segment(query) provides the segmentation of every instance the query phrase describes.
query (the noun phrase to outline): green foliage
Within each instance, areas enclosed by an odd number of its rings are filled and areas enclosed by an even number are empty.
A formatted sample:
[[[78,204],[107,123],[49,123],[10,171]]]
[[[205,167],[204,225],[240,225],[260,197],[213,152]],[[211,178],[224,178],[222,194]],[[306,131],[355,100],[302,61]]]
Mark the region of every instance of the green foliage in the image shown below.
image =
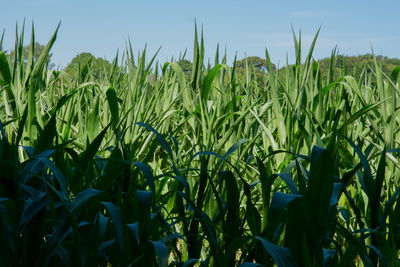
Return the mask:
[[[390,75],[396,66],[400,66],[400,59],[396,58],[389,58],[381,55],[374,57],[374,54],[366,54],[358,56],[351,56],[337,55],[333,64],[334,72],[338,75],[351,75],[359,78],[364,68],[366,68],[366,75],[372,71],[374,71],[375,67],[374,58],[379,63],[382,70],[386,75]],[[322,73],[327,73],[331,59],[329,58],[325,58],[317,61],[319,65]],[[336,80],[338,77],[336,75]]]
[[[180,66],[182,69],[182,70],[185,74],[187,73],[191,73],[193,67],[191,62],[190,61],[185,59],[182,59],[177,62]]]
[[[237,60],[232,68],[226,64],[226,57],[220,62],[218,49],[214,66],[205,66],[203,37],[198,38],[196,27],[193,65],[181,60],[153,68],[154,57],[147,61],[145,50],[135,59],[129,47],[124,61],[110,64],[85,53],[77,57],[69,70],[57,72],[45,68],[59,28],[36,60],[33,55],[35,41],[32,35],[27,62],[23,61],[23,34],[16,39],[14,61],[0,52],[0,234],[0,265],[9,266],[76,266],[261,266],[399,266],[400,234],[400,174],[398,157],[400,141],[397,98],[400,91],[397,67],[388,75],[381,69],[378,58],[371,67],[372,71],[366,76],[337,75],[335,49],[326,70],[311,58],[315,39],[302,63],[300,39],[294,34],[296,64],[276,71],[266,51],[266,61],[257,66],[259,59]],[[262,85],[253,77],[257,71],[262,72]]]
[[[241,60],[236,61],[236,67],[239,69],[245,69],[247,64],[247,67],[252,65],[257,71],[264,72],[266,73],[269,72],[268,64],[266,60],[259,57],[253,56],[251,57],[247,57]],[[275,71],[276,69],[275,65],[273,63],[272,66],[272,70],[270,71]]]
[[[252,81],[253,80],[260,84],[263,84],[264,80],[264,75],[270,72],[267,60],[261,58],[256,56],[251,56],[253,57],[246,57],[240,60],[236,61],[236,72],[238,79],[244,81],[248,80]],[[275,64],[271,64],[272,68],[271,71],[275,71],[277,69],[276,68]],[[246,78],[246,75],[250,75],[248,76]]]
[[[45,48],[45,45],[41,45],[40,43],[36,42],[35,42],[33,46],[33,59],[35,63],[39,58],[40,54],[41,55]],[[23,46],[22,51],[22,55],[21,55],[24,62],[27,62],[30,54],[31,52],[31,45],[25,45],[27,46]],[[47,62],[49,70],[50,69],[54,68],[55,65],[53,63],[49,63],[51,62],[52,53],[50,53],[48,57],[48,62]],[[11,62],[15,57],[16,53],[15,50],[12,50],[8,55],[8,56]]]
[[[72,79],[80,77],[79,78],[83,81],[91,79],[96,80],[103,79],[105,75],[109,73],[112,69],[112,64],[106,60],[102,58],[93,56],[91,53],[84,52],[75,56],[67,66],[64,70],[70,77]]]

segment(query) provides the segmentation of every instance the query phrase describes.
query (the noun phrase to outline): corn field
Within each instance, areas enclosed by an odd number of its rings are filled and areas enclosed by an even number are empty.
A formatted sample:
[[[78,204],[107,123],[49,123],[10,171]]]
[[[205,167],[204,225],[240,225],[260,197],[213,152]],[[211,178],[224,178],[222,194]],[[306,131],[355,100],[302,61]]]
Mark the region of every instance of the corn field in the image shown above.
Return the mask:
[[[40,56],[36,61],[33,57],[35,36],[32,28],[29,60],[24,60],[22,54],[24,31],[16,34],[14,58],[0,52],[0,266],[296,266],[400,266],[400,164],[399,160],[400,126],[398,97],[400,93],[400,65],[389,75],[383,73],[377,60],[374,68],[366,67],[356,74],[334,73],[336,50],[332,51],[330,68],[324,76],[312,55],[318,32],[305,57],[302,56],[301,37],[293,33],[296,62],[274,72],[267,49],[265,57],[270,67],[261,82],[254,79],[254,66],[247,64],[244,78],[237,78],[235,67],[227,64],[226,56],[217,49],[214,64],[205,65],[203,36],[195,28],[193,66],[190,76],[185,73],[177,62],[158,63],[155,56],[148,58],[145,50],[135,55],[129,41],[123,56],[115,58],[112,70],[104,70],[101,78],[93,78],[90,64],[79,65],[73,77],[62,70],[50,70],[47,66],[50,51],[56,39],[58,27]]]

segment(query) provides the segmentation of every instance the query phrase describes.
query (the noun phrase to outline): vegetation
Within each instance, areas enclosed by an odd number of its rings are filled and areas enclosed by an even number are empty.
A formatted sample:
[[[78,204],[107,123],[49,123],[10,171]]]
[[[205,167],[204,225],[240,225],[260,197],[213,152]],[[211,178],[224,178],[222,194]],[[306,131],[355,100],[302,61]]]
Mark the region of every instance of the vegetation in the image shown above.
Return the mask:
[[[241,60],[236,61],[235,65],[236,73],[238,79],[242,80],[246,79],[246,73],[251,73],[250,78],[251,80],[255,80],[259,83],[263,83],[264,79],[263,78],[264,75],[269,72],[268,63],[266,60],[259,57],[254,56],[252,57],[247,57]],[[276,66],[272,63],[272,71],[276,71]]]
[[[396,58],[390,58],[382,56],[375,56],[372,54],[366,54],[364,55],[356,56],[352,56],[336,55],[333,61],[329,58],[325,58],[321,60],[317,60],[319,65],[322,73],[326,73],[330,66],[331,62],[336,74],[333,78],[337,79],[341,76],[351,75],[356,78],[361,79],[361,74],[365,76],[374,71],[375,67],[375,60],[379,65],[383,73],[389,76],[400,63],[400,59]],[[322,78],[327,78],[326,76]]]
[[[97,80],[102,79],[104,75],[106,75],[110,72],[112,68],[112,64],[106,60],[102,58],[97,58],[90,53],[84,52],[75,56],[67,66],[64,70],[70,77],[75,77],[75,74],[81,78],[85,79],[86,75],[92,76],[92,79]]]
[[[320,70],[323,80],[326,80],[329,72],[329,68],[332,68],[332,72],[335,76],[331,79],[338,79],[342,76],[350,75],[359,79],[361,74],[366,75],[375,70],[375,59],[383,73],[389,76],[394,71],[396,67],[400,65],[400,59],[396,58],[390,58],[383,56],[375,56],[372,54],[368,54],[356,56],[346,56],[338,54],[335,48],[333,57],[325,58],[316,61]],[[237,79],[244,80],[246,72],[252,74],[251,79],[255,80],[259,83],[263,83],[264,79],[263,77],[265,73],[268,73],[268,64],[266,60],[255,56],[250,57],[246,57],[240,60],[237,60],[235,66]],[[189,78],[192,68],[192,64],[189,60],[181,59],[178,63],[184,72]],[[278,74],[281,79],[285,79],[286,73],[286,65],[278,70]],[[272,69],[276,71],[276,66],[272,63]]]
[[[396,67],[400,65],[400,59],[396,58],[390,58],[383,56],[375,56],[372,54],[366,54],[358,56],[352,56],[336,55],[335,62],[334,66],[339,74],[341,69],[346,74],[359,75],[364,67],[366,66],[370,69],[374,69],[375,59],[379,63],[382,70],[385,74],[389,75]],[[319,66],[320,64],[321,69],[326,71],[329,68],[330,58],[325,58],[318,61]]]
[[[399,266],[400,231],[399,172],[399,106],[396,100],[400,91],[399,66],[387,76],[375,59],[370,74],[363,66],[360,76],[339,76],[335,67],[336,54],[332,53],[328,69],[324,71],[312,57],[315,39],[303,63],[300,44],[294,34],[296,63],[284,69],[284,74],[274,69],[266,50],[267,71],[262,74],[262,84],[253,78],[257,67],[248,62],[242,78],[237,77],[236,63],[230,68],[217,52],[214,66],[205,66],[203,41],[195,31],[193,66],[189,78],[176,61],[159,66],[154,57],[147,60],[145,50],[134,58],[130,44],[121,62],[114,60],[111,68],[104,68],[101,76],[87,75],[94,72],[93,65],[85,63],[69,74],[66,70],[56,71],[47,69],[50,50],[56,39],[57,30],[37,60],[33,60],[34,32],[27,61],[11,60],[4,52],[0,52],[0,87],[1,93],[0,134],[0,265],[7,266],[62,266],[235,266]],[[16,58],[22,58],[23,34],[15,42]]]
[[[32,52],[33,58],[33,62],[36,62],[43,51],[45,47],[45,46],[37,42],[36,42],[32,45],[34,46],[28,45],[17,48],[11,51],[8,56],[11,63],[12,64],[14,60],[23,60],[23,62],[27,62],[30,53]],[[48,63],[48,68],[52,69],[55,65],[50,61],[52,56],[51,52],[48,56],[48,60],[47,65]],[[16,49],[20,49],[18,54],[15,53]],[[18,55],[21,58],[14,58]]]

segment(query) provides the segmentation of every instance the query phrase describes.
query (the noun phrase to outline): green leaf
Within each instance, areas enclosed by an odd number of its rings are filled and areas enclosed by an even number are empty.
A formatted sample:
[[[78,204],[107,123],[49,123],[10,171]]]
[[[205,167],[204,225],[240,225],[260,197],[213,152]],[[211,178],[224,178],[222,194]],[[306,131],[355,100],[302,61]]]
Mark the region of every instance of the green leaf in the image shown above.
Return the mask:
[[[391,77],[394,82],[397,82],[399,76],[400,70],[400,66],[398,66],[394,68],[391,74]]]
[[[33,132],[34,134],[33,128],[34,122],[36,115],[36,93],[39,89],[39,81],[41,77],[43,69],[47,63],[50,50],[54,43],[56,39],[58,30],[61,24],[59,23],[56,30],[51,39],[48,43],[39,57],[33,68],[29,81],[28,107],[28,112],[27,135],[30,139],[34,137]]]
[[[213,82],[220,69],[223,67],[221,66],[223,65],[219,64],[215,66],[214,66],[207,75],[204,80],[203,87],[201,93],[201,97],[204,102],[207,101],[212,85]]]
[[[150,241],[153,245],[158,259],[159,267],[167,267],[168,265],[168,248],[167,248],[162,240],[155,241],[151,241],[150,239]]]
[[[237,150],[241,144],[245,143],[249,141],[250,140],[246,138],[242,138],[244,139],[241,139],[228,149],[228,151],[224,154],[223,158],[226,159],[226,158]]]
[[[330,219],[329,215],[331,199],[334,181],[335,169],[335,161],[330,151],[316,146],[314,145],[311,156],[311,162],[310,175],[308,183],[307,197],[309,205],[315,217],[313,221],[314,225],[313,232],[314,230],[314,236],[318,241],[324,235],[327,230],[328,224]]]
[[[11,82],[11,75],[8,62],[7,57],[4,52],[0,52],[0,86],[6,86],[10,84]]]
[[[339,129],[338,132],[343,132],[344,129],[349,125],[350,125],[356,120],[363,115],[367,113],[371,110],[372,110],[387,100],[383,100],[381,101],[377,102],[379,103],[372,104],[365,106],[356,112],[357,113],[352,114],[350,118],[345,121]]]
[[[46,158],[48,159],[54,152],[54,150],[45,150],[39,154],[31,157],[26,163],[23,170],[21,174],[21,179],[22,183],[27,183],[32,177],[36,175],[41,171],[42,171],[44,166],[45,166],[41,159]]]
[[[74,218],[78,218],[81,212],[85,207],[86,206],[89,199],[98,195],[102,192],[101,191],[94,189],[86,189],[86,190],[79,192],[75,197],[71,203],[69,207],[71,215]]]
[[[139,226],[139,223],[137,222],[131,224],[127,224],[128,228],[129,228],[136,239],[137,243],[140,244]]]
[[[299,192],[293,180],[293,178],[291,174],[287,173],[280,173],[276,175],[281,178],[286,184],[288,188],[292,194],[297,195],[299,194]]]
[[[35,147],[35,155],[37,155],[44,151],[49,149],[52,147],[54,138],[57,136],[56,121],[56,114],[55,112],[46,125],[39,137],[37,145]]]
[[[107,210],[110,213],[115,230],[116,234],[116,238],[121,252],[123,250],[124,240],[124,224],[122,223],[122,219],[120,211],[112,202],[100,202]]]
[[[35,78],[41,73],[44,67],[47,63],[48,58],[50,51],[50,50],[53,46],[55,41],[56,41],[58,31],[60,27],[61,23],[62,22],[59,22],[57,27],[56,30],[50,40],[47,44],[42,53],[39,57],[34,67],[32,72],[32,76]]]
[[[287,135],[284,117],[283,116],[282,110],[279,99],[278,85],[273,69],[271,61],[269,55],[267,48],[266,50],[266,58],[268,66],[269,72],[269,79],[271,87],[271,95],[273,103],[273,110],[278,126],[278,131],[282,146],[286,144],[286,139]]]
[[[99,96],[96,96],[92,110],[89,114],[87,120],[87,133],[89,141],[90,142],[92,142],[97,135],[98,135],[100,128],[99,129],[100,123],[100,110],[99,106],[100,98]]]
[[[108,125],[107,125],[87,147],[85,151],[80,154],[79,161],[79,166],[85,171],[88,166],[89,162],[91,161],[98,151],[102,141],[110,124]]]
[[[119,115],[118,98],[116,94],[115,89],[112,87],[110,87],[107,91],[106,93],[109,106],[111,114],[111,119],[112,127],[114,130],[117,126],[119,122]]]
[[[169,63],[177,75],[178,82],[182,93],[183,105],[188,112],[191,113],[194,111],[194,104],[192,100],[191,92],[190,92],[188,87],[187,86],[185,76],[179,64],[174,62]]]
[[[296,199],[301,198],[301,195],[297,195],[287,194],[281,192],[277,192],[273,195],[270,206],[268,210],[268,215],[266,229],[265,227],[264,231],[269,240],[273,241],[277,241],[281,234],[281,228],[283,223],[283,219],[286,212],[286,209],[290,203]]]
[[[262,244],[265,250],[271,255],[278,267],[293,267],[297,266],[293,256],[289,250],[290,249],[280,247],[274,244],[269,242],[265,239],[258,236],[254,237],[259,240]]]
[[[134,165],[140,169],[144,176],[151,191],[154,196],[155,194],[155,188],[154,177],[151,169],[150,168],[150,167],[143,163],[137,162],[133,162]]]
[[[381,206],[381,197],[385,179],[386,155],[386,148],[384,148],[382,152],[377,171],[375,180],[374,189],[375,193],[372,199],[370,199],[371,211],[371,216],[374,223],[370,226],[373,228],[377,227],[379,224],[379,218],[380,214],[379,213]]]
[[[149,125],[145,123],[140,122],[136,122],[136,124],[147,129],[155,134],[157,139],[159,143],[165,150],[168,154],[169,155],[174,167],[174,170],[176,174],[179,174],[179,172],[175,165],[174,158],[172,151],[172,150],[169,144],[164,138],[161,134],[160,134],[153,128]]]
[[[371,170],[370,166],[366,158],[362,152],[348,137],[344,136],[343,136],[347,141],[353,148],[360,159],[362,165],[364,170],[364,176],[365,190],[367,195],[369,199],[372,199],[374,190],[374,181]]]
[[[23,135],[24,125],[25,125],[28,114],[28,105],[26,105],[24,109],[23,115],[18,125],[17,136],[16,140],[16,144],[20,144],[19,143]]]
[[[225,182],[227,198],[226,196],[226,203],[228,207],[234,211],[238,211],[239,207],[239,189],[235,177],[231,171],[220,171],[218,174],[218,179]]]
[[[26,227],[29,222],[43,209],[45,208],[48,203],[47,195],[43,192],[39,192],[38,190],[38,195],[34,197],[30,198],[29,198],[24,202],[24,206],[19,224],[19,232],[22,233]]]
[[[52,161],[47,158],[40,158],[39,156],[38,160],[42,162],[45,166],[51,170],[54,176],[60,187],[60,190],[62,194],[66,198],[68,197],[68,193],[67,191],[65,178],[62,172],[56,167]]]

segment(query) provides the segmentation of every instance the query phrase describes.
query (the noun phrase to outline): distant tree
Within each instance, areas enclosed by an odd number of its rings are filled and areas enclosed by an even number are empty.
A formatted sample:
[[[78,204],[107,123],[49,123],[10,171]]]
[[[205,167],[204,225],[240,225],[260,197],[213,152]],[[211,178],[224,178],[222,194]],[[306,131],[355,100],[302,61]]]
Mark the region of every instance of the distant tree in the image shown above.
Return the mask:
[[[246,61],[249,67],[254,66],[254,68],[258,71],[262,72],[267,73],[269,72],[268,67],[267,61],[266,60],[256,56],[251,56],[253,57],[247,57],[240,60],[236,61],[236,67],[239,68],[245,69],[246,67]],[[273,63],[272,66],[273,70],[277,69],[276,68],[276,67]]]
[[[342,75],[352,75],[356,77],[359,76],[364,67],[367,67],[367,73],[375,69],[375,65],[374,58],[372,54],[366,54],[362,55],[356,56],[351,56],[337,55],[335,59],[333,67],[334,69],[334,74],[335,78]],[[383,56],[376,56],[376,60],[378,65],[382,67],[382,71],[389,76],[390,74],[396,66],[400,66],[400,59],[396,58],[390,58]],[[317,61],[321,70],[323,77],[328,73],[330,62],[330,58],[324,58]]]
[[[365,55],[353,56],[336,55],[331,63],[331,57],[315,60],[319,67],[322,80],[326,81],[329,74],[329,70],[331,65],[332,65],[331,81],[335,80],[342,76],[349,75],[359,78],[365,67],[365,74],[368,75],[370,73],[375,71],[375,63],[374,58],[372,54],[363,54]],[[386,75],[390,76],[393,70],[398,66],[400,66],[400,58],[391,58],[384,56],[375,56],[376,60],[378,64]],[[286,66],[278,69],[278,75],[281,79],[285,79],[286,73]],[[291,69],[292,65],[290,65],[289,70]]]
[[[42,53],[45,47],[45,45],[41,45],[40,43],[36,42],[34,43],[33,58],[34,62],[36,62]],[[22,50],[22,57],[24,62],[28,62],[26,61],[28,60],[31,48],[30,44],[25,46],[24,46]],[[54,68],[55,64],[50,62],[52,54],[53,53],[50,53],[48,59],[48,68],[50,69]],[[9,55],[11,63],[13,61],[15,57],[15,50],[12,50]]]
[[[192,62],[188,60],[184,59],[182,59],[177,62],[180,66],[182,69],[184,73],[191,73],[192,69]]]
[[[246,77],[246,64],[247,64],[250,77],[251,80],[255,80],[259,83],[263,83],[264,81],[263,76],[269,72],[268,65],[266,60],[256,56],[251,56],[253,57],[247,57],[236,61],[236,74],[239,79],[244,80]],[[272,70],[276,70],[276,65],[272,64]]]
[[[191,80],[192,71],[192,67],[193,65],[191,61],[184,59],[182,59],[177,62],[182,69],[183,73],[184,72],[186,80],[189,81]]]
[[[80,80],[84,80],[89,77],[93,77],[94,79],[98,79],[102,77],[111,70],[112,64],[108,61],[102,58],[98,57],[97,58],[92,54],[87,52],[83,52],[75,56],[67,66],[64,70],[69,76],[73,79],[78,77]]]

